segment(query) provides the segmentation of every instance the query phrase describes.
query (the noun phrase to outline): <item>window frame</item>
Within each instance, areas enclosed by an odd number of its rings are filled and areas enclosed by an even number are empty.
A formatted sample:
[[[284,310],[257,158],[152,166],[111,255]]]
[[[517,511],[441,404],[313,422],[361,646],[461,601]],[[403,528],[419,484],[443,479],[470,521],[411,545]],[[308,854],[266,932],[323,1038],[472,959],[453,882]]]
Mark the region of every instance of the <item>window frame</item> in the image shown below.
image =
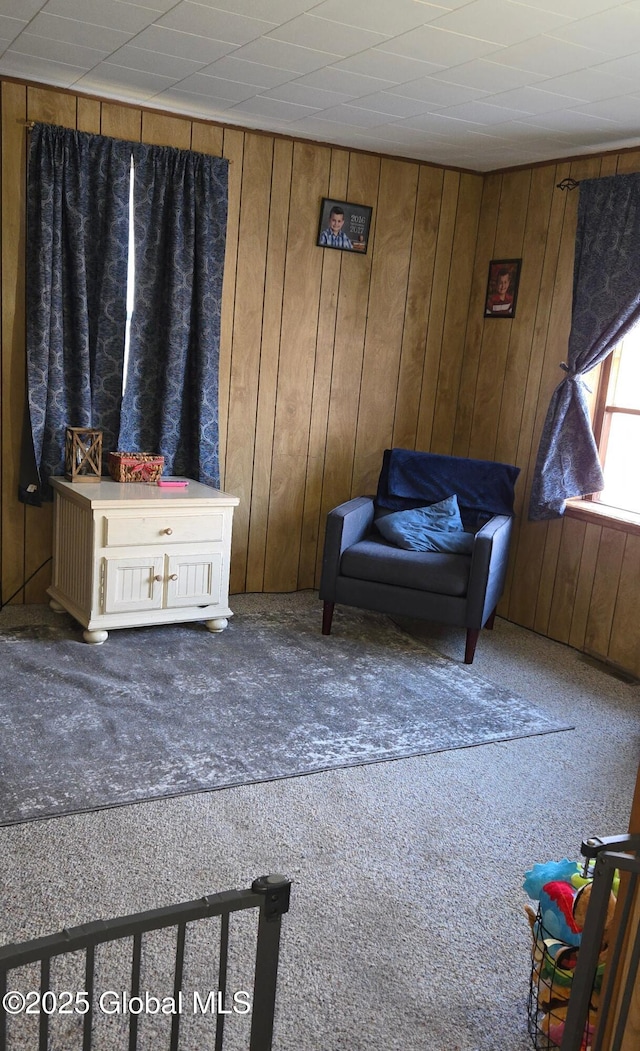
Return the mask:
[[[614,413],[621,413],[627,415],[640,416],[640,409],[627,408],[610,404],[607,397],[609,391],[616,356],[614,350],[601,362],[597,372],[597,384],[593,401],[592,428],[601,461],[604,465],[611,420]],[[595,493],[567,501],[567,511],[569,515],[589,522],[595,522],[640,535],[640,513],[602,502],[598,498],[599,494]]]

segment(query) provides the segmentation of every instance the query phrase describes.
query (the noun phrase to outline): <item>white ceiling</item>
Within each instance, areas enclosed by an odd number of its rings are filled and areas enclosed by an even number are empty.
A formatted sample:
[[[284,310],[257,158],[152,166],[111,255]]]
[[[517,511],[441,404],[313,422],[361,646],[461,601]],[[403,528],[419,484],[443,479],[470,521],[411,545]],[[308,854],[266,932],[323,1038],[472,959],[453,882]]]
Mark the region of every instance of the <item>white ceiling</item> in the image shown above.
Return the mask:
[[[640,0],[278,0],[4,0],[0,0],[0,74],[236,125],[481,171],[640,145]]]

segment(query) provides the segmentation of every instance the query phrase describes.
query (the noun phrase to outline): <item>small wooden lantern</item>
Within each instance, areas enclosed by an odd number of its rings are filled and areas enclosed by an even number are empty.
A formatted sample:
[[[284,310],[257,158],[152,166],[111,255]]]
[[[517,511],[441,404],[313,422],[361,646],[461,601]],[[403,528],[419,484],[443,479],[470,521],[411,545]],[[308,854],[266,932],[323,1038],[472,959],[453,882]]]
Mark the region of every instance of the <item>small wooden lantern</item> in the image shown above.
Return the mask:
[[[89,428],[82,428],[68,427],[66,431],[65,450],[65,476],[67,480],[74,482],[100,482],[102,473],[102,431]]]

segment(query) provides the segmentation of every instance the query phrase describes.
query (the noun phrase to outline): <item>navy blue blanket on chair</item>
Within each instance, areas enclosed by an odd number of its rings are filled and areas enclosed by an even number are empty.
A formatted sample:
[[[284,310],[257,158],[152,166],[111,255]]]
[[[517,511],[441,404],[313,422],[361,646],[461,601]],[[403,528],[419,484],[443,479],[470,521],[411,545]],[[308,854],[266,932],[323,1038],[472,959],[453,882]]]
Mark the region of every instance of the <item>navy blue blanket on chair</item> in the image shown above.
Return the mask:
[[[489,517],[493,515],[513,515],[514,489],[520,468],[508,464],[401,449],[387,449],[384,453],[376,500],[377,507],[394,510],[403,510],[436,503],[455,494],[463,517],[469,522],[474,517]]]

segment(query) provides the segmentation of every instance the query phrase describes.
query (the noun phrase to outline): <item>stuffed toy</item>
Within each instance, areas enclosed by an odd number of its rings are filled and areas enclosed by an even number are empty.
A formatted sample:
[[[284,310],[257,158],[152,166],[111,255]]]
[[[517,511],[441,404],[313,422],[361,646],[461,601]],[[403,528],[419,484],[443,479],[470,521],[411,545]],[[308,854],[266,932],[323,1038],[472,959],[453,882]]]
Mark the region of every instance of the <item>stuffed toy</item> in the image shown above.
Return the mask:
[[[532,1019],[537,1029],[546,1036],[552,1045],[560,1046],[564,1029],[568,1003],[593,881],[580,863],[565,858],[561,861],[536,864],[526,873],[523,888],[531,900],[539,902],[536,911],[529,904],[525,907],[533,937],[531,983],[536,1017]],[[602,945],[589,1008],[589,1016],[582,1044],[582,1051],[588,1051],[594,1029],[609,938],[609,931],[615,908],[619,877],[616,873],[614,889],[610,895]]]
[[[560,1007],[554,1007],[549,1013],[544,1016],[540,1027],[542,1031],[549,1039],[554,1044],[560,1047],[564,1033],[567,1009],[567,1005],[565,1004]],[[595,1030],[595,1027],[590,1021],[585,1028],[585,1032],[580,1045],[580,1051],[589,1051]]]
[[[556,881],[560,881],[570,884],[576,889],[591,882],[590,877],[584,875],[583,866],[579,863],[566,858],[558,862],[536,863],[533,868],[525,873],[523,888],[531,899],[538,901],[540,897],[540,892],[545,884]]]

